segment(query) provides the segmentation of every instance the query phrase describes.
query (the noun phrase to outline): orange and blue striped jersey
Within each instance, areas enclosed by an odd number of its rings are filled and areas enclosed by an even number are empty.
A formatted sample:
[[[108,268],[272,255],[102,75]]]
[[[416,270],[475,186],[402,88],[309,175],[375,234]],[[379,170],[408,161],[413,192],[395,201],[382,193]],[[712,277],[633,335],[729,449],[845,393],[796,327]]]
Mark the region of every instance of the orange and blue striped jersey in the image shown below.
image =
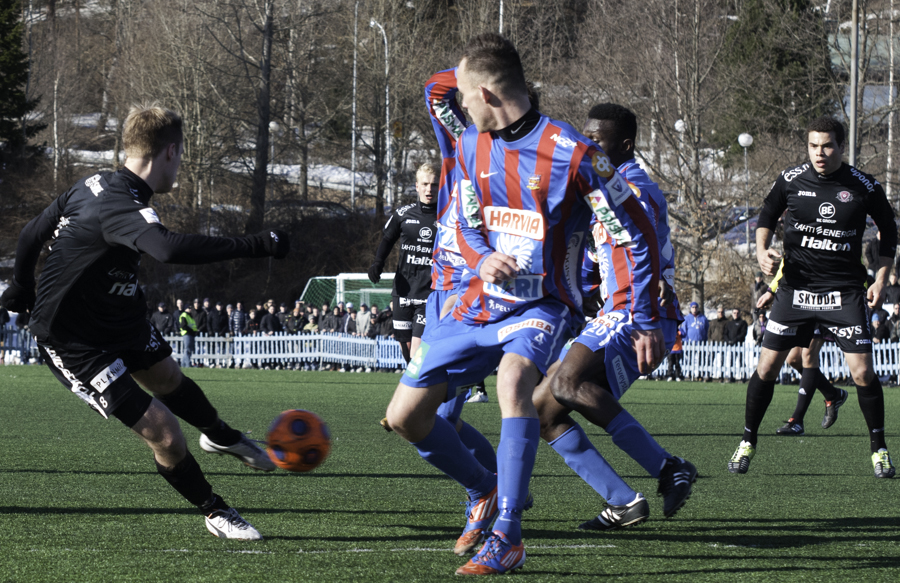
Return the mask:
[[[633,313],[636,308],[632,300],[637,265],[630,248],[619,244],[596,219],[592,223],[592,239],[585,254],[584,267],[582,275],[584,284],[583,290],[586,295],[599,289],[602,306],[601,313],[610,313],[617,310],[626,310]],[[643,169],[632,159],[620,165],[617,170],[625,179],[656,232],[660,259],[660,275],[674,291],[674,250],[671,242],[667,201],[656,183],[652,181]],[[683,321],[677,298],[665,307],[659,307],[661,318]]]
[[[616,172],[605,152],[569,125],[544,116],[526,137],[506,143],[493,133],[479,133],[474,126],[464,131],[457,144],[457,164],[455,176],[459,192],[457,203],[459,209],[458,242],[467,267],[460,282],[459,298],[452,314],[459,320],[482,324],[498,320],[529,303],[551,296],[566,304],[575,316],[582,316],[581,270],[591,217],[595,216],[618,246],[628,249],[634,262],[633,290],[635,327],[642,329],[659,327],[658,283],[661,270],[656,228],[622,175]],[[519,270],[515,279],[499,285],[483,282],[477,275],[484,260],[494,251],[515,257]]]
[[[432,290],[452,290],[459,282],[465,263],[460,253],[456,238],[456,225],[458,213],[455,202],[456,192],[452,178],[456,162],[456,142],[467,126],[466,117],[456,101],[457,90],[456,68],[435,73],[427,82],[425,88],[425,98],[434,131],[441,151],[442,161],[437,200],[437,221],[438,235],[435,240],[432,268]]]

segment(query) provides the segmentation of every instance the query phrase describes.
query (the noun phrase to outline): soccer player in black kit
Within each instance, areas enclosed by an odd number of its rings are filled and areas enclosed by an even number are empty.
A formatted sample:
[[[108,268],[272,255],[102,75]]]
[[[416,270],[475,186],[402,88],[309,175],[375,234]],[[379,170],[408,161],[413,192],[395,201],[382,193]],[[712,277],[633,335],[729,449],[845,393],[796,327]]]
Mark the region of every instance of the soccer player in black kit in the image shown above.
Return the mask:
[[[844,354],[857,390],[858,401],[868,428],[875,477],[890,478],[896,474],[884,441],[885,408],[882,387],[873,369],[872,344],[866,309],[880,305],[884,286],[896,251],[897,231],[893,211],[880,184],[872,177],[843,162],[844,130],[841,123],[828,116],[815,119],[807,128],[809,163],[783,171],[765,200],[756,232],[757,258],[763,272],[773,276],[782,257],[770,245],[777,220],[784,213],[784,257],[783,280],[776,293],[756,371],[748,384],[743,438],[727,466],[732,473],[746,473],[756,450],[758,429],[773,395],[775,381],[789,351],[796,346],[808,346],[817,326],[822,325],[830,331]],[[860,261],[867,214],[872,217],[880,232],[879,263],[874,283],[865,290],[866,268]]]
[[[396,242],[400,240],[400,255],[392,292],[394,337],[400,343],[406,363],[418,348],[425,325],[426,303],[431,290],[431,270],[436,230],[437,174],[434,167],[424,163],[416,172],[417,202],[398,208],[392,213],[383,230],[383,238],[376,252],[375,259],[368,271],[369,280],[378,284],[386,260]]]
[[[123,168],[115,172],[100,172],[79,181],[24,227],[18,240],[13,282],[0,298],[1,304],[19,313],[32,309],[31,328],[45,362],[60,382],[105,418],[115,417],[141,437],[153,451],[157,470],[179,494],[205,514],[207,529],[217,537],[245,540],[261,539],[260,533],[214,492],[188,450],[176,415],[201,430],[200,446],[206,452],[232,455],[254,469],[270,471],[275,467],[264,451],[223,421],[197,384],[183,374],[162,334],[146,319],[146,300],[137,280],[142,252],[166,263],[198,264],[241,257],[284,257],[290,248],[286,234],[276,230],[235,238],[177,234],[164,229],[149,202],[153,194],[172,190],[183,154],[183,123],[179,115],[156,105],[133,107],[124,123],[123,142],[127,158]],[[53,240],[35,295],[34,270],[44,243]]]

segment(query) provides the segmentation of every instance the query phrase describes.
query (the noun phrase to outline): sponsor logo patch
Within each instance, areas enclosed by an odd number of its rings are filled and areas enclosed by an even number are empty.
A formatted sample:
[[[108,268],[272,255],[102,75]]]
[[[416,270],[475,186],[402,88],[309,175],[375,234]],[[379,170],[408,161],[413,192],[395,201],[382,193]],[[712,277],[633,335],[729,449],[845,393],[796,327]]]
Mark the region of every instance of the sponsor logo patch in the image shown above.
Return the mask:
[[[633,243],[631,236],[610,207],[602,191],[596,190],[584,197],[591,207],[600,224],[604,227],[607,236],[604,242],[614,243],[620,245],[627,246]]]
[[[629,386],[628,377],[626,369],[621,355],[617,355],[612,361],[614,374],[615,378],[620,390],[626,390]]]
[[[573,148],[576,146],[576,142],[566,137],[562,136],[558,134],[554,134],[549,138],[556,142],[559,146],[569,148]]]
[[[835,213],[835,208],[833,204],[827,202],[822,204],[821,204],[818,210],[821,217],[826,218],[832,218]]]
[[[463,213],[470,227],[476,229],[482,227],[481,215],[479,211],[479,202],[472,182],[468,180],[462,180],[460,183],[460,193]]]
[[[815,197],[817,196],[815,192],[809,191],[805,191],[801,190],[796,193],[800,196],[809,197]]]
[[[533,175],[528,179],[527,189],[535,191],[540,189],[541,179],[541,175]]]
[[[832,311],[841,310],[841,293],[837,291],[822,294],[818,294],[805,291],[795,290],[793,293],[793,300],[792,307],[795,309],[819,311]]]
[[[593,168],[597,174],[604,178],[610,178],[616,170],[612,165],[607,155],[603,151],[598,151],[593,155],[591,163]]]
[[[101,394],[114,382],[123,376],[127,371],[122,359],[118,359],[97,375],[90,381],[90,385]]]
[[[539,330],[548,334],[552,335],[554,331],[554,326],[550,323],[540,319],[534,318],[530,318],[504,327],[497,331],[498,341],[502,341],[511,334],[524,329],[531,328]]]
[[[146,222],[151,224],[155,223],[159,224],[160,221],[154,209],[150,208],[144,208],[139,210],[140,213],[144,218]]]
[[[393,328],[396,330],[411,330],[414,324],[410,321],[401,321],[393,320]]]
[[[405,374],[414,379],[418,379],[421,369],[430,347],[428,343],[422,341],[413,358],[407,366]]]
[[[628,182],[619,174],[615,173],[608,181],[606,185],[607,190],[614,205],[619,206],[632,195],[632,190]]]
[[[841,328],[837,327],[828,327],[828,330],[837,337],[841,338],[852,339],[856,335],[860,335],[864,332],[861,325],[857,325],[855,326],[845,327]]]
[[[783,175],[786,182],[790,182],[805,171],[809,167],[808,163],[801,166],[792,169],[786,170]]]
[[[526,301],[538,299],[544,296],[542,287],[543,275],[518,275],[515,279],[505,282],[500,285],[489,283],[485,283],[483,289],[486,294],[509,301]]]
[[[850,251],[851,249],[850,243],[838,243],[828,239],[819,239],[803,235],[800,246],[812,249],[836,252],[845,251]]]
[[[777,335],[782,336],[796,336],[797,331],[797,327],[789,327],[774,321],[775,320],[770,320],[766,325],[766,332],[770,332]]]
[[[419,237],[423,239],[431,239],[433,236],[433,230],[429,227],[424,227],[419,230]]]
[[[100,175],[95,175],[85,180],[85,184],[91,191],[94,195],[96,197],[104,190],[100,184]]]
[[[837,194],[838,200],[844,203],[851,202],[853,199],[853,194],[848,191],[842,191]]]
[[[500,232],[527,237],[536,240],[544,240],[544,218],[539,212],[501,207],[488,206],[483,208],[488,230]]]

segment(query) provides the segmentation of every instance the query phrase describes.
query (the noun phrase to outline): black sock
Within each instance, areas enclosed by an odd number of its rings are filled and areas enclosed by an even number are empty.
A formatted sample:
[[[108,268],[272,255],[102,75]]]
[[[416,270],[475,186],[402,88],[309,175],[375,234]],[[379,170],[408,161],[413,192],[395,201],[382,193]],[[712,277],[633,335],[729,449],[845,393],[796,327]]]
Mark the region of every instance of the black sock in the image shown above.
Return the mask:
[[[886,447],[884,435],[884,424],[885,414],[883,390],[880,380],[875,376],[873,382],[866,386],[857,386],[858,401],[869,431],[870,445],[872,453]]]
[[[201,388],[189,377],[184,376],[180,385],[170,394],[156,397],[174,414],[191,425],[197,428],[218,445],[227,446],[233,445],[239,441],[242,433],[231,428],[225,423],[219,419],[217,412],[206,397]]]
[[[759,427],[767,409],[773,397],[775,381],[762,381],[755,370],[748,384],[745,411],[745,425],[743,439],[755,447],[757,440],[757,435]]]
[[[816,369],[817,373],[815,383],[815,388],[819,390],[827,401],[831,402],[839,398],[840,394],[839,390],[821,373],[820,369]]]
[[[812,401],[816,389],[815,382],[817,368],[803,368],[801,372],[801,376],[799,385],[798,398],[795,410],[791,417],[793,421],[802,425],[806,413]]]
[[[173,468],[167,468],[156,462],[157,471],[171,486],[189,502],[199,508],[205,514],[210,514],[206,510],[210,503],[224,505],[224,510],[228,507],[213,492],[211,486],[205,478],[201,469],[191,453],[187,452],[185,458]]]

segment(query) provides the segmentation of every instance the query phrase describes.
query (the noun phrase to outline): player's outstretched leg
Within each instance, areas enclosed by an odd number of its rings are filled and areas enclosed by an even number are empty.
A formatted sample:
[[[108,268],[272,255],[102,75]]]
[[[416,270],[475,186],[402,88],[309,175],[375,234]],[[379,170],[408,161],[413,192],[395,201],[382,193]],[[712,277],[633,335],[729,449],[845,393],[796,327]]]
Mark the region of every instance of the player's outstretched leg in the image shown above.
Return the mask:
[[[273,471],[275,467],[268,454],[252,441],[220,419],[217,412],[198,385],[190,378],[182,374],[180,369],[172,359],[166,359],[145,370],[135,372],[133,376],[143,386],[149,390],[174,414],[201,431],[200,448],[209,453],[226,454],[235,457],[251,468],[264,471]]]
[[[846,401],[848,397],[848,391],[841,389],[836,389],[838,396],[831,400],[826,400],[826,410],[821,424],[823,429],[829,429],[837,420],[838,414],[838,410]],[[819,375],[824,383],[831,384],[820,372]]]
[[[158,473],[180,494],[204,514],[207,529],[216,537],[242,540],[262,540],[260,533],[213,491],[193,456],[187,451],[183,435],[177,420],[167,408],[154,398],[141,418],[132,426],[132,430],[144,439],[153,451]]]

